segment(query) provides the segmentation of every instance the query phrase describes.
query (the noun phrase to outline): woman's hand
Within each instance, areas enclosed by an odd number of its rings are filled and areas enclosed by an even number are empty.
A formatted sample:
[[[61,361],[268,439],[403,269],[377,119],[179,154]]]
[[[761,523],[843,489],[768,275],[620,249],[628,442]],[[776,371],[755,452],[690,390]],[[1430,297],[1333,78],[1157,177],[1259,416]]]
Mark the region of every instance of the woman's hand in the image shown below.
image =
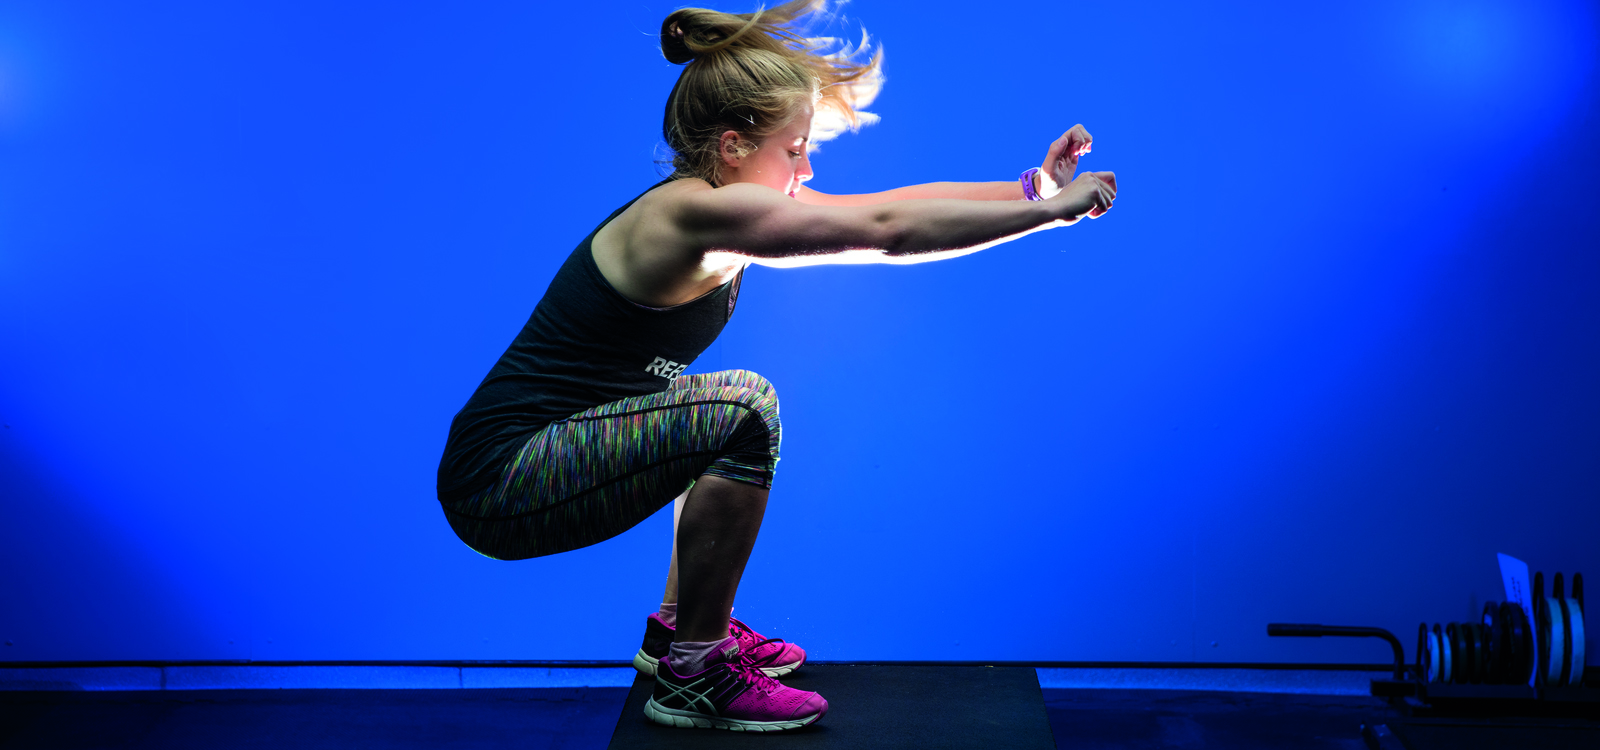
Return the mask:
[[[1085,216],[1097,218],[1105,213],[1112,207],[1117,191],[1115,175],[1109,171],[1097,172],[1086,172],[1078,176],[1063,190],[1046,202],[1059,208],[1058,218],[1065,225],[1072,225]]]
[[[1047,199],[1054,196],[1073,181],[1079,157],[1092,149],[1092,137],[1082,124],[1077,124],[1050,145],[1047,155],[1036,176],[1036,191],[1040,197]]]

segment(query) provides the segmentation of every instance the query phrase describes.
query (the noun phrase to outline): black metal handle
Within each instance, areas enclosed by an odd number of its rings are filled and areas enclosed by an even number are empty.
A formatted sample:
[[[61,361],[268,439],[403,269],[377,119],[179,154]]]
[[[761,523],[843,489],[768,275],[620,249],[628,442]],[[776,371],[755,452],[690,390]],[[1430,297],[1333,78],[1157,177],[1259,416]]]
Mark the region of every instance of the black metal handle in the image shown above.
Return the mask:
[[[1376,637],[1386,640],[1392,648],[1394,657],[1394,680],[1405,680],[1405,667],[1404,650],[1398,638],[1385,629],[1376,627],[1334,626],[1315,624],[1285,623],[1268,623],[1267,628],[1267,636],[1315,637],[1329,636]]]

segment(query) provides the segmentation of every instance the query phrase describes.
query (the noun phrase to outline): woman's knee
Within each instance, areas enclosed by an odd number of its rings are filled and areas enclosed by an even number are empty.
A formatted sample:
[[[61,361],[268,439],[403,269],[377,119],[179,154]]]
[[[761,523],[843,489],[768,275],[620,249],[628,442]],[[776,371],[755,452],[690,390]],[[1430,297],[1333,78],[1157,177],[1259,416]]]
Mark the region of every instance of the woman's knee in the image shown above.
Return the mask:
[[[749,413],[737,433],[748,438],[756,438],[757,432],[763,436],[758,441],[765,446],[765,450],[776,461],[781,440],[781,423],[776,395],[769,387],[765,392],[752,388],[741,389],[741,401]]]

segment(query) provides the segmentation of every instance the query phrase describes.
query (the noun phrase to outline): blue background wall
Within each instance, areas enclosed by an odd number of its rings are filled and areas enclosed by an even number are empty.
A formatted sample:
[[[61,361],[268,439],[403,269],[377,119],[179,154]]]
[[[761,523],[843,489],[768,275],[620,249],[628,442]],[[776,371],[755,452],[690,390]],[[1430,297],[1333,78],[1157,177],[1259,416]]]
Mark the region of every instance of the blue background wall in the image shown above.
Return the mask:
[[[1379,644],[1266,639],[1267,620],[1383,625],[1408,635],[1419,621],[1465,620],[1501,592],[1494,552],[1516,553],[1541,570],[1600,570],[1600,262],[1595,4],[1524,0],[1343,3],[858,3],[833,32],[855,38],[863,25],[888,49],[879,124],[821,147],[813,186],[826,192],[864,192],[934,180],[1011,180],[1077,121],[1097,136],[1084,168],[1117,170],[1123,194],[1111,215],[958,260],[915,267],[752,268],[731,327],[692,370],[749,367],[771,378],[783,399],[785,458],[736,614],[827,659],[981,659],[1269,662],[1382,661]],[[0,659],[628,659],[661,592],[671,513],[598,546],[547,559],[498,563],[473,554],[450,533],[433,498],[434,471],[450,419],[525,320],[560,261],[602,217],[655,182],[661,107],[678,72],[654,46],[668,3],[370,4],[65,3],[11,0],[0,7],[0,492]]]

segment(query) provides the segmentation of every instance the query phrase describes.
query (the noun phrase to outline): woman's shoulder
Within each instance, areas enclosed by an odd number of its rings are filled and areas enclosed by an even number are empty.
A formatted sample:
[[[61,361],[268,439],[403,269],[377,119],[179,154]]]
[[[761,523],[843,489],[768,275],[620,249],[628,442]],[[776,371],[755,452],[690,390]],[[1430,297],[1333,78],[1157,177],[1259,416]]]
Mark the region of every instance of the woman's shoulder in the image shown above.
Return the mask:
[[[598,230],[592,241],[591,252],[597,266],[609,283],[626,297],[637,303],[653,306],[670,306],[698,296],[718,283],[709,278],[714,275],[703,268],[699,250],[688,233],[680,228],[678,218],[693,197],[714,190],[710,184],[698,178],[682,178],[659,185],[643,194],[618,216]]]
[[[749,202],[754,195],[768,201],[782,197],[782,192],[748,183],[733,183],[719,187],[714,187],[704,179],[693,177],[683,177],[659,184],[638,197],[633,205],[642,204],[649,208],[673,207],[678,208],[691,204],[707,207],[725,205],[734,205]]]
[[[680,178],[667,181],[649,189],[629,203],[610,223],[629,228],[628,234],[632,234],[631,228],[642,222],[648,225],[659,225],[662,221],[681,211],[684,204],[693,196],[713,189],[706,181],[696,178]]]
[[[720,233],[731,225],[748,223],[752,218],[769,213],[771,209],[799,205],[773,189],[751,183],[736,183],[715,187],[700,178],[686,177],[655,186],[638,198],[613,222],[619,226],[614,232],[625,236],[624,243],[631,247],[637,242],[654,247],[681,248],[693,252],[703,251],[707,236]]]
[[[750,183],[732,183],[717,188],[701,178],[686,177],[660,184],[640,196],[619,219],[626,224],[642,223],[652,226],[690,226],[719,225],[735,217],[746,217],[773,206],[775,201],[783,200],[776,205],[788,205],[789,200],[778,191]]]
[[[665,201],[677,200],[693,194],[715,190],[712,186],[703,179],[692,177],[685,177],[666,181],[649,190],[640,197],[641,202],[648,200],[659,203]]]

